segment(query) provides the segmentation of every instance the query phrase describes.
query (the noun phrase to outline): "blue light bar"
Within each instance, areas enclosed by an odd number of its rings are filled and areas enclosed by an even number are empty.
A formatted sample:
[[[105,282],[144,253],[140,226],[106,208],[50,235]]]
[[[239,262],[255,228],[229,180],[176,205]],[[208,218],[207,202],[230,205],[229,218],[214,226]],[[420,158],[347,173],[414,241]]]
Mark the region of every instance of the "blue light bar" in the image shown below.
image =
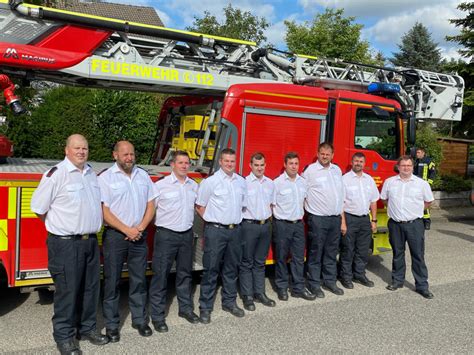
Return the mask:
[[[399,93],[400,91],[400,87],[398,84],[388,83],[374,82],[370,84],[369,85],[367,89],[368,93]]]

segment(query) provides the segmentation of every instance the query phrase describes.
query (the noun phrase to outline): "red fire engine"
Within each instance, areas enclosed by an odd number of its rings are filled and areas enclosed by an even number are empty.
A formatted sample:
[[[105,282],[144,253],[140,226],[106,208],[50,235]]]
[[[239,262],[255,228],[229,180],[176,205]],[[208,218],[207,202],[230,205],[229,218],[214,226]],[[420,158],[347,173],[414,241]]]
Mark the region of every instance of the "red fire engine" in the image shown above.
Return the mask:
[[[281,173],[284,154],[289,151],[299,151],[302,167],[315,161],[318,144],[323,141],[333,142],[335,149],[334,161],[345,171],[349,169],[351,155],[361,150],[367,157],[367,171],[380,186],[386,177],[394,175],[394,161],[414,143],[415,119],[460,120],[464,85],[462,77],[413,69],[376,67],[300,55],[287,57],[267,49],[258,49],[254,43],[75,13],[4,0],[0,0],[0,72],[13,77],[31,80],[47,80],[65,84],[93,87],[182,94],[167,100],[158,119],[160,130],[153,159],[153,165],[145,166],[153,180],[171,171],[168,162],[170,152],[177,149],[187,150],[193,160],[192,177],[201,180],[217,168],[217,153],[228,146],[237,150],[237,172],[244,175],[249,173],[248,161],[251,154],[259,150],[267,156],[267,175],[273,179]],[[57,162],[51,161],[13,158],[0,168],[0,266],[6,270],[9,285],[13,287],[35,287],[52,283],[47,269],[46,233],[43,225],[30,210],[31,196],[43,173]],[[373,253],[379,253],[390,249],[380,212],[381,231],[374,236]],[[202,220],[196,218],[195,235],[200,238]],[[200,250],[198,242],[194,267],[200,269]],[[112,164],[93,163],[93,167],[97,172]]]

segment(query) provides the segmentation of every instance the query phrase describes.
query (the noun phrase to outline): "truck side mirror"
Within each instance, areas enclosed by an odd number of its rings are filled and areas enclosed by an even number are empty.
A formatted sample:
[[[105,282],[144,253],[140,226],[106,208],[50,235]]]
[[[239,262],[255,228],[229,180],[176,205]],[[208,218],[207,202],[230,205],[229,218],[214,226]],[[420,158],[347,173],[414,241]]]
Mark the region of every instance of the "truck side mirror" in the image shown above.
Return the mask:
[[[408,119],[407,130],[407,141],[408,145],[413,146],[415,145],[416,137],[416,121],[414,116],[412,115],[410,115]]]

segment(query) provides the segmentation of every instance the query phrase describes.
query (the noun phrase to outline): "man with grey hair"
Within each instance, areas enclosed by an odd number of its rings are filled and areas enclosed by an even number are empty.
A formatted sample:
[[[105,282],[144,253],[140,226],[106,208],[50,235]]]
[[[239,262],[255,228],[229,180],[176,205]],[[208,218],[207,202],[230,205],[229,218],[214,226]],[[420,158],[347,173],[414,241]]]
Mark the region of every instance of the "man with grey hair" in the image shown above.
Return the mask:
[[[55,286],[53,325],[53,337],[61,354],[81,354],[81,350],[74,340],[75,335],[78,339],[83,338],[96,345],[103,345],[109,342],[108,337],[96,331],[96,318],[100,287],[99,279],[100,271],[99,249],[96,234],[102,227],[102,213],[100,199],[100,192],[96,174],[87,163],[89,149],[87,140],[81,134],[73,134],[66,140],[65,159],[45,173],[31,200],[31,208],[45,224],[48,235],[47,241],[48,251],[48,268]]]

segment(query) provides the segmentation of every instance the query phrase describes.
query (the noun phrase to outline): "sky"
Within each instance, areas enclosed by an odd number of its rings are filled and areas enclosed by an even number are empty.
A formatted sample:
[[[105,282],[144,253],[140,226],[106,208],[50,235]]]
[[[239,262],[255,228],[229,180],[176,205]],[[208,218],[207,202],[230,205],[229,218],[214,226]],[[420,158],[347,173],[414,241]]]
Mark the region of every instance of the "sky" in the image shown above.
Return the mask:
[[[392,53],[398,51],[397,44],[401,43],[401,37],[412,28],[417,21],[427,27],[433,39],[438,45],[444,58],[459,58],[457,51],[459,47],[454,43],[445,41],[445,35],[455,35],[460,31],[449,23],[449,19],[466,17],[466,13],[455,9],[462,0],[276,0],[270,1],[264,0],[123,0],[107,0],[113,2],[154,7],[167,28],[184,29],[192,24],[195,17],[203,17],[204,11],[208,11],[219,20],[223,20],[223,8],[229,4],[244,11],[249,11],[254,15],[266,18],[271,25],[267,30],[265,34],[269,43],[280,49],[286,49],[284,39],[286,28],[284,24],[284,20],[293,20],[299,23],[310,21],[319,13],[324,12],[325,8],[345,8],[345,16],[354,16],[356,23],[364,25],[362,32],[362,38],[370,43],[372,50],[381,52],[388,58],[393,57]]]

